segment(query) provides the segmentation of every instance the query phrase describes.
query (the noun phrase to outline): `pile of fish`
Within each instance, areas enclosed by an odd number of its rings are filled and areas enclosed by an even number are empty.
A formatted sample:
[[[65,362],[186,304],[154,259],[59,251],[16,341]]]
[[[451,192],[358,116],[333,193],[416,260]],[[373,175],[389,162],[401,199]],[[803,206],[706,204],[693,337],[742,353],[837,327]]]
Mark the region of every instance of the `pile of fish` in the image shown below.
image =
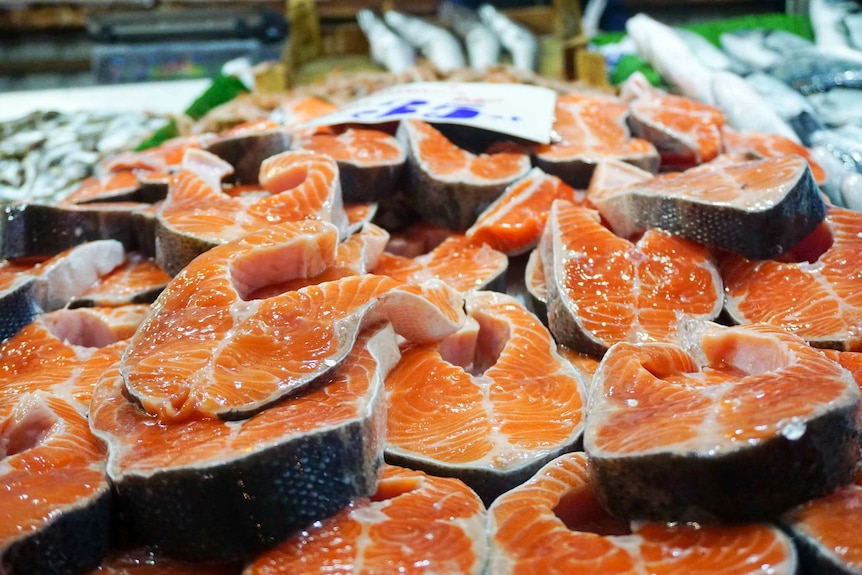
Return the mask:
[[[532,71],[538,67],[539,42],[533,32],[490,4],[483,4],[476,11],[456,2],[442,2],[439,8],[439,23],[387,9],[380,17],[368,9],[358,10],[357,21],[368,42],[371,58],[378,65],[394,73],[402,72],[413,66],[419,57],[424,58],[440,71],[446,72],[467,66],[481,71],[502,62],[504,54],[514,69]]]
[[[92,175],[96,164],[120,151],[132,149],[168,121],[165,117],[143,112],[47,112],[37,111],[21,118],[0,123],[0,204],[25,199],[41,201],[59,200],[79,186],[83,180]]]
[[[859,520],[862,346],[862,213],[836,205],[821,191],[828,178],[805,146],[777,134],[734,130],[720,108],[657,89],[635,76],[616,95],[572,92],[557,96],[552,144],[532,144],[488,131],[406,119],[385,124],[308,126],[337,107],[312,96],[282,101],[270,117],[113,156],[62,202],[13,202],[0,219],[0,567],[1,573],[204,573],[256,575],[283,573],[717,573],[861,572]]]
[[[862,209],[862,78],[862,6],[852,0],[813,0],[808,3],[815,42],[782,30],[749,29],[725,33],[720,36],[720,48],[694,32],[669,27],[643,14],[636,15],[627,22],[628,37],[623,44],[629,44],[679,93],[722,109],[730,126],[741,131],[753,130],[778,134],[812,148],[812,154],[830,175],[830,182],[824,189],[834,203],[858,210]]]

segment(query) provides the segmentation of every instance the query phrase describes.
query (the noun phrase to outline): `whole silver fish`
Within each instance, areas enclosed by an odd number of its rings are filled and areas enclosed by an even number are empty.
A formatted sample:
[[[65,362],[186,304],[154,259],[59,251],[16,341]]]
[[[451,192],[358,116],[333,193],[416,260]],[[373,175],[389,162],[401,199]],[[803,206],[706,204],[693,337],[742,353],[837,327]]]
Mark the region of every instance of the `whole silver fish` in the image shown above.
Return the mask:
[[[741,77],[730,72],[714,72],[712,79],[712,87],[715,104],[724,111],[728,124],[739,131],[753,131],[780,135],[797,143],[801,143],[795,131],[780,117],[771,103],[766,100],[749,84]]]
[[[858,60],[844,56],[834,55],[814,48],[794,52],[791,58],[785,59],[769,67],[765,71],[804,95],[827,91],[837,87],[858,89],[862,87],[862,60]]]
[[[409,16],[393,10],[384,12],[384,21],[404,39],[418,49],[422,54],[434,67],[443,72],[447,72],[457,68],[466,67],[466,59],[460,43],[454,35],[444,28],[435,25],[416,17]]]
[[[732,72],[741,75],[745,75],[751,71],[749,67],[742,62],[736,59],[731,57],[699,34],[682,28],[674,28],[674,32],[688,47],[699,61],[704,65],[714,71],[723,71]]]
[[[484,4],[477,9],[481,21],[496,34],[502,46],[511,56],[513,65],[516,69],[533,71],[537,69],[539,53],[539,44],[535,35],[527,28],[513,21],[507,16],[489,4]]]
[[[839,186],[842,200],[845,207],[858,212],[862,212],[862,174],[855,173],[848,174],[843,177]]]
[[[369,9],[362,9],[357,12],[357,23],[368,41],[370,56],[375,63],[394,73],[399,73],[413,66],[417,57],[415,48],[393,31]]]
[[[699,61],[694,54],[671,28],[644,14],[637,14],[626,21],[626,31],[636,44],[639,55],[649,62],[656,71],[667,81],[678,89],[685,95],[707,104],[714,104],[711,80],[713,72]]]
[[[760,72],[756,72],[745,77],[745,81],[764,99],[768,102],[775,111],[795,132],[803,144],[810,145],[810,138],[813,133],[824,128],[824,127],[810,101],[784,83],[770,75]]]
[[[862,126],[862,89],[835,87],[828,91],[809,94],[807,99],[813,107],[818,117],[827,125],[837,127],[847,124]]]
[[[443,2],[438,11],[439,18],[462,39],[465,46],[470,67],[474,69],[481,70],[497,64],[500,58],[501,44],[495,33],[482,22],[476,12],[470,9],[452,2]]]
[[[784,61],[797,51],[813,47],[811,43],[797,35],[783,31],[775,31],[760,29],[740,30],[721,34],[720,43],[723,50],[732,57],[743,62],[753,70],[761,71]]]

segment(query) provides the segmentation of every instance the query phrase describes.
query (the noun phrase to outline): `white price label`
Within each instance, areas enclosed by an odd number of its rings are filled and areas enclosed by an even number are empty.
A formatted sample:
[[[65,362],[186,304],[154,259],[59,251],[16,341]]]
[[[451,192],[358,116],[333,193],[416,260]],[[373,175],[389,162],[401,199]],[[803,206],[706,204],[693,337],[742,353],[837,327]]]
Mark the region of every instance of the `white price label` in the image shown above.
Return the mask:
[[[517,84],[433,82],[425,82],[393,86],[348,104],[334,112],[306,124],[302,127],[345,124],[377,124],[405,118],[421,120],[431,123],[446,123],[467,125],[513,136],[540,143],[550,143],[556,94],[553,90],[541,87]]]

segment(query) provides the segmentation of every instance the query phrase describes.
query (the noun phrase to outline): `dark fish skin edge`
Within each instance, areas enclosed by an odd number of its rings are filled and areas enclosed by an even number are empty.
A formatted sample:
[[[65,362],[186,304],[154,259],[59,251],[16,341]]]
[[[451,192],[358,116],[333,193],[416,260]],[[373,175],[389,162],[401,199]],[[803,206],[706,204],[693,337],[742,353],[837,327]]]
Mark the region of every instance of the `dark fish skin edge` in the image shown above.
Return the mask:
[[[42,311],[40,307],[35,300],[34,293],[35,278],[6,293],[0,297],[0,343],[4,342],[14,336],[22,329],[34,320]]]
[[[595,161],[573,158],[554,161],[547,159],[540,154],[533,154],[533,165],[541,168],[544,172],[559,177],[563,182],[576,189],[587,189],[597,165]],[[660,157],[656,154],[652,155],[645,154],[636,157],[618,158],[622,161],[655,174],[659,170]]]
[[[422,471],[437,477],[452,477],[460,480],[473,490],[482,500],[486,507],[490,506],[493,501],[502,494],[523,484],[531,478],[539,469],[552,460],[566,453],[582,450],[582,436],[579,435],[573,443],[561,447],[540,458],[513,469],[504,471],[486,468],[462,467],[439,464],[431,460],[416,458],[386,451],[385,460],[389,464]]]
[[[120,478],[114,485],[120,520],[134,543],[157,547],[166,557],[192,561],[227,561],[249,558],[280,543],[296,531],[337,512],[357,497],[369,496],[375,492],[382,459],[377,453],[375,422],[366,420],[289,441],[218,466],[199,469],[185,468],[163,471],[148,477],[130,475]],[[366,470],[364,474],[353,474],[356,469]]]
[[[258,184],[260,167],[263,160],[269,157],[288,150],[291,143],[291,136],[286,130],[274,130],[263,133],[244,135],[216,140],[209,145],[205,149],[224,160],[233,166],[235,183],[242,184]]]
[[[595,491],[599,500],[612,515],[625,520],[639,519],[664,521],[737,522],[772,520],[794,506],[829,493],[853,480],[860,456],[856,430],[859,415],[858,403],[840,407],[806,422],[806,430],[802,437],[794,441],[778,436],[754,446],[716,457],[701,457],[665,453],[628,457],[600,457],[589,454]]]
[[[341,187],[343,201],[348,203],[353,202],[361,203],[381,201],[393,194],[400,179],[404,164],[403,162],[379,166],[364,166],[349,162],[338,161]]]
[[[809,537],[793,529],[792,523],[787,523],[783,521],[781,526],[792,539],[798,555],[800,567],[799,573],[807,575],[859,575],[860,571],[838,561],[832,556],[824,551],[826,550]]]
[[[99,566],[108,552],[111,540],[111,491],[107,487],[86,504],[76,509],[63,512],[52,522],[33,534],[14,543],[4,550],[0,550],[0,573],[7,575],[73,575],[87,573]]]
[[[43,204],[25,203],[6,206],[0,220],[0,259],[12,259],[26,257],[49,257],[81,244],[102,239],[114,239],[122,242],[126,250],[134,251],[149,240],[139,236],[143,228],[135,225],[135,211],[101,206],[96,204],[71,207]]]
[[[159,218],[155,225],[155,262],[167,274],[174,277],[194,259],[219,244],[197,238],[192,235],[177,231],[166,224]]]
[[[745,211],[730,207],[713,205],[706,208],[697,202],[633,193],[622,195],[620,201],[626,203],[625,212],[634,216],[639,229],[657,227],[684,238],[737,253],[751,260],[762,260],[775,258],[786,252],[813,231],[826,216],[827,207],[812,176],[810,169],[806,167],[800,178],[782,201],[767,210],[755,211]]]
[[[110,307],[137,304],[151,304],[156,300],[165,287],[164,285],[141,291],[124,301],[110,301],[96,300],[86,297],[75,297],[68,304],[67,309],[71,309],[91,307]]]

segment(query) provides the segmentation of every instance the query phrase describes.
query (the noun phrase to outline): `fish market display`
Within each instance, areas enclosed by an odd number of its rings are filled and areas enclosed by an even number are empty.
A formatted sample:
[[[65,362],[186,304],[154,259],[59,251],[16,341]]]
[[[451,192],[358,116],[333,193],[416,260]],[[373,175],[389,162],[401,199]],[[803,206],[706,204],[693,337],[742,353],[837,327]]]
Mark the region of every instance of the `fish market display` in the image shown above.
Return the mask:
[[[481,21],[497,35],[500,43],[509,54],[515,69],[522,70],[535,70],[538,65],[539,47],[537,39],[530,30],[514,21],[490,4],[484,4],[479,7],[478,12]]]
[[[806,145],[811,145],[811,135],[824,127],[812,105],[804,96],[776,78],[764,73],[754,73],[745,77],[745,81],[763,98],[768,101],[774,110],[795,132],[802,143]]]
[[[477,13],[464,6],[451,2],[443,2],[439,9],[439,14],[442,21],[459,35],[464,42],[470,67],[475,69],[482,70],[496,64],[500,60],[501,42],[492,30],[481,21]]]
[[[86,178],[92,175],[97,164],[111,155],[134,147],[157,129],[167,123],[167,118],[145,113],[135,112],[120,113],[83,111],[72,113],[48,112],[35,112],[19,119],[0,123],[0,203],[26,199],[56,201],[73,191]]]
[[[732,327],[687,323],[679,344],[619,344],[608,351],[594,376],[583,445],[589,456],[599,500],[615,517],[665,521],[766,520],[807,500],[824,495],[852,480],[860,457],[856,433],[859,417],[859,387],[850,373],[799,338],[777,328],[761,325]]]
[[[356,501],[333,517],[302,531],[271,551],[264,553],[245,569],[242,575],[274,575],[286,573],[362,572],[371,573],[445,573],[451,575],[482,575],[487,555],[484,533],[486,518],[485,507],[475,494],[459,480],[431,476],[418,471],[386,465],[376,492],[370,497]]]
[[[608,514],[600,504],[594,491],[595,472],[584,453],[571,453],[555,459],[540,470],[527,482],[500,497],[489,509],[489,573],[504,575],[518,573],[541,573],[551,575],[577,573],[656,573],[687,575],[693,573],[725,573],[754,575],[766,572],[778,575],[790,575],[796,572],[797,557],[789,538],[777,528],[764,522],[734,526],[714,526],[680,522],[670,524],[639,522],[630,524]]]
[[[770,103],[760,96],[760,94],[741,77],[730,72],[715,72],[712,77],[712,91],[716,106],[722,109],[729,126],[738,130],[757,132],[781,136],[796,143],[800,141],[795,131],[779,116]]]
[[[417,49],[433,66],[444,72],[465,66],[467,62],[460,43],[454,35],[446,29],[416,17],[410,16],[394,10],[387,10],[383,16],[384,20],[393,30],[397,30],[401,37]]]
[[[859,207],[862,196],[858,126],[828,124],[816,107],[762,95],[802,144],[771,122],[736,114],[740,78],[706,67],[717,106],[651,86],[636,74],[615,94],[591,92],[510,68],[462,69],[441,73],[426,62],[399,74],[333,75],[324,84],[280,94],[254,94],[212,114],[182,136],[146,150],[113,154],[61,201],[11,202],[1,216],[0,471],[0,573],[260,574],[336,572],[498,575],[508,573],[788,573],[827,562],[844,573],[857,573],[862,548],[849,528],[861,520],[854,498],[859,461],[862,317]],[[556,102],[547,101],[546,133],[527,137],[513,127],[520,115],[500,116],[506,125],[445,124],[431,115],[370,124],[322,119],[358,96],[413,79],[525,83],[554,87]],[[485,9],[452,19],[466,39],[480,21],[515,56]],[[780,56],[788,39],[765,33],[756,40]],[[649,43],[660,47],[665,29],[646,24]],[[396,35],[408,30],[376,21]]]
[[[361,8],[356,15],[357,21],[369,44],[370,54],[373,61],[391,72],[396,73],[402,72],[410,68],[416,60],[416,50],[411,43],[397,34],[370,10]]]

